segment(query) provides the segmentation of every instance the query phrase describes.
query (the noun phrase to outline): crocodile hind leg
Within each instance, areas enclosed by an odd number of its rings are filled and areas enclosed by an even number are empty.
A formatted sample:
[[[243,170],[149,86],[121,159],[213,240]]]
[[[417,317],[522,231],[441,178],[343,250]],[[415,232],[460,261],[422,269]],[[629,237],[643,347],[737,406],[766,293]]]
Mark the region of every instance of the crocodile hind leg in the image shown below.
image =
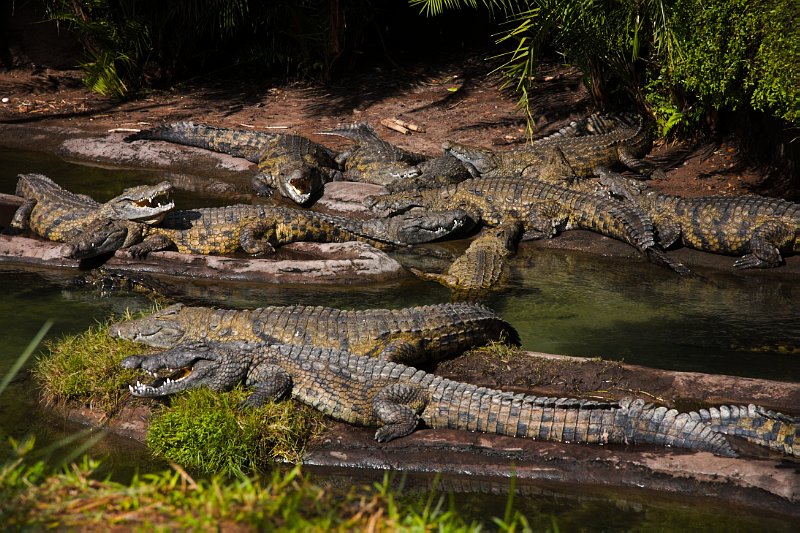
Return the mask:
[[[420,388],[400,383],[395,383],[384,387],[375,395],[373,402],[374,415],[382,425],[375,433],[375,440],[379,442],[386,442],[412,433],[418,425],[419,415],[424,409],[429,399]]]
[[[754,231],[749,243],[751,252],[734,262],[734,267],[739,269],[756,268],[771,268],[781,265],[782,259],[779,247],[789,244],[795,239],[794,230],[786,225],[776,221],[768,221],[758,226]]]

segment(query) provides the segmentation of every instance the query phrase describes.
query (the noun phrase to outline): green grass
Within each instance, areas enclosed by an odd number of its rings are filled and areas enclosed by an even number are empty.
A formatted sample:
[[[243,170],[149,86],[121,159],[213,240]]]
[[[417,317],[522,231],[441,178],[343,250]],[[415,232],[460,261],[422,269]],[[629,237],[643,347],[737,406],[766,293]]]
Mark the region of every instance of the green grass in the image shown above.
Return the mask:
[[[169,408],[161,409],[151,418],[147,436],[147,444],[154,454],[196,471],[207,473],[223,473],[241,477],[248,473],[261,470],[271,461],[280,460],[296,463],[300,461],[307,441],[324,429],[324,416],[317,411],[293,401],[271,402],[256,409],[239,409],[239,404],[252,392],[240,387],[230,392],[219,393],[203,388],[191,390],[174,397]]]
[[[82,403],[109,416],[118,411],[122,403],[129,395],[127,385],[135,380],[137,372],[124,369],[119,364],[123,357],[149,351],[147,347],[128,341],[110,337],[108,331],[113,319],[90,329],[82,334],[65,336],[57,340],[47,340],[44,344],[44,354],[39,357],[33,369],[34,375],[41,387],[44,400],[49,403],[65,404],[69,402]]]
[[[94,477],[98,462],[86,459],[57,473],[48,473],[41,462],[28,466],[19,459],[0,465],[0,523],[12,530],[41,530],[45,529],[78,530],[115,527],[124,529],[169,531],[173,530],[312,531],[430,531],[435,529],[458,532],[479,531],[482,524],[466,521],[440,496],[432,496],[423,504],[402,502],[397,492],[391,488],[388,475],[380,484],[352,488],[346,495],[319,487],[308,480],[297,466],[288,472],[274,471],[271,476],[234,479],[218,476],[197,481],[179,466],[169,471],[134,478],[128,485]],[[493,530],[505,531],[530,530],[523,515],[507,510],[505,518],[491,522]],[[27,450],[19,450],[21,457]]]

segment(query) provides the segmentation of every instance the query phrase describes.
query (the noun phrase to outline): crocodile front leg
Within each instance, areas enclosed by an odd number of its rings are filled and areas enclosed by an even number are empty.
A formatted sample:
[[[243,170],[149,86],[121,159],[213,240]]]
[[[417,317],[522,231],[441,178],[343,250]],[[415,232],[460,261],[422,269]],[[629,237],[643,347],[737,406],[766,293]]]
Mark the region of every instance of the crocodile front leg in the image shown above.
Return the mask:
[[[265,237],[268,231],[275,227],[275,222],[263,222],[257,224],[249,225],[242,229],[240,233],[239,242],[242,249],[247,253],[253,255],[258,255],[271,254],[275,253],[275,249]]]
[[[127,249],[134,258],[143,258],[151,252],[165,250],[175,247],[175,243],[166,235],[158,234],[146,238],[143,242],[129,246]]]
[[[292,388],[293,382],[291,375],[278,365],[270,364],[257,365],[249,374],[246,381],[246,385],[252,388],[253,392],[240,404],[240,408],[254,408],[262,405],[269,401],[276,401],[289,396]]]
[[[408,435],[416,429],[419,419],[419,414],[423,411],[429,400],[426,393],[417,387],[405,384],[395,383],[384,387],[375,396],[373,402],[373,409],[375,416],[382,425],[375,433],[375,440],[379,442],[385,442]]]

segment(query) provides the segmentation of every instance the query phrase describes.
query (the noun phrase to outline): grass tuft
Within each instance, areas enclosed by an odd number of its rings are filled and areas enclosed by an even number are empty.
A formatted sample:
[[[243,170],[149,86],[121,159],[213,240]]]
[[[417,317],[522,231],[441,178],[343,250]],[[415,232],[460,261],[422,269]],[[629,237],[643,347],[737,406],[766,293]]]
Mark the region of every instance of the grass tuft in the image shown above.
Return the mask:
[[[58,473],[44,472],[41,463],[32,468],[19,463],[6,463],[0,470],[0,523],[12,530],[90,530],[111,528],[129,530],[155,529],[159,530],[306,531],[395,531],[399,530],[473,532],[482,530],[480,523],[466,521],[451,506],[402,503],[398,493],[390,487],[390,477],[372,487],[354,487],[344,494],[315,485],[306,478],[298,466],[288,471],[277,470],[262,478],[231,479],[220,476],[196,480],[179,467],[159,473],[135,477],[128,485],[96,478],[95,471],[99,463],[86,458]],[[531,530],[518,512],[512,519],[491,527],[499,531]]]
[[[116,320],[110,320],[77,335],[68,335],[56,340],[47,340],[44,344],[45,353],[38,358],[33,370],[34,375],[41,386],[43,398],[46,402],[54,404],[64,404],[68,402],[75,402],[87,405],[108,415],[115,413],[129,394],[127,388],[137,375],[135,371],[122,368],[119,362],[125,357],[151,350],[129,341],[111,337],[108,333],[109,326]]]
[[[301,460],[306,443],[324,429],[324,416],[317,411],[293,401],[270,403],[255,409],[239,409],[239,405],[252,391],[239,387],[230,392],[220,393],[203,388],[191,390],[173,397],[169,408],[162,409],[151,418],[147,436],[147,444],[154,454],[196,471],[207,473],[220,473],[241,477],[248,473],[261,470],[271,461],[282,460],[296,463]]]

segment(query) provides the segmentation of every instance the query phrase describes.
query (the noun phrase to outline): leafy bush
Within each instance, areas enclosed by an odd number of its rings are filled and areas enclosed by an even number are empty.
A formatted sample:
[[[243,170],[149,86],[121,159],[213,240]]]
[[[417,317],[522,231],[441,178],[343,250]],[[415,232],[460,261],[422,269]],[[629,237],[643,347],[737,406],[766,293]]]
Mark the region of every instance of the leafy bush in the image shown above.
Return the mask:
[[[506,49],[497,55],[506,59],[500,70],[520,96],[520,105],[532,125],[531,92],[539,60],[547,53],[554,53],[580,68],[598,107],[617,106],[624,102],[653,110],[663,135],[675,131],[687,132],[707,114],[722,109],[752,108],[792,122],[800,119],[800,27],[797,23],[797,4],[795,0],[625,0],[613,2],[601,0],[577,0],[571,3],[552,0],[421,0],[409,0],[425,14],[432,15],[458,7],[485,8],[491,15],[504,17],[505,25],[496,42]]]
[[[673,26],[682,45],[682,56],[669,73],[673,84],[683,89],[705,109],[738,109],[748,105],[754,109],[773,113],[777,117],[796,122],[800,117],[800,77],[798,69],[800,62],[800,27],[797,23],[797,3],[793,0],[677,0],[673,10]]]

